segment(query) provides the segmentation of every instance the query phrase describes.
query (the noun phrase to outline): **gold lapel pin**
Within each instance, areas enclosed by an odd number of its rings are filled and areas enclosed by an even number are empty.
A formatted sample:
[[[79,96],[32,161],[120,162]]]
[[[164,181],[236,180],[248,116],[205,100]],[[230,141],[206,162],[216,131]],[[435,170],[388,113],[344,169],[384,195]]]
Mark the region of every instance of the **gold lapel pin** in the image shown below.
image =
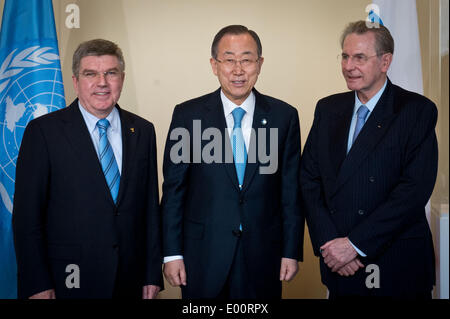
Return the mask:
[[[134,127],[131,127],[130,130],[133,134],[135,131]]]

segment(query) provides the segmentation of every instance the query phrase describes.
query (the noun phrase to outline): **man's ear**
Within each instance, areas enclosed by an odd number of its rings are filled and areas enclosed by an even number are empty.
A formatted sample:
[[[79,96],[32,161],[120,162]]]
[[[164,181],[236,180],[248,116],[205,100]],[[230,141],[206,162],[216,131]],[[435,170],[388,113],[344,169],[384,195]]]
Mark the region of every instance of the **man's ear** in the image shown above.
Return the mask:
[[[390,53],[386,53],[382,55],[381,59],[381,63],[382,72],[386,74],[391,64],[393,59],[393,55]]]
[[[78,80],[77,76],[73,75],[72,74],[73,85],[74,89],[78,96]]]
[[[217,60],[211,57],[210,59],[210,63],[212,68],[213,73],[217,76],[217,63],[219,62],[215,61]]]
[[[262,65],[264,61],[264,56],[263,58],[262,56],[258,58],[258,63],[257,61],[258,65],[258,75],[260,74]]]

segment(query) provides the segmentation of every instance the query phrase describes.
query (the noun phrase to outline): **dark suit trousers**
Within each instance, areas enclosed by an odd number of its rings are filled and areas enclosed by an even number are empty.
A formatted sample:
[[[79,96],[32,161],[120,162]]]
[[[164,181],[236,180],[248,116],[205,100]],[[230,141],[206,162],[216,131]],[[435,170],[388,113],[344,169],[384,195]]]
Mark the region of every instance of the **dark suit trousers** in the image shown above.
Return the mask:
[[[142,293],[143,287],[140,287],[134,284],[134,285],[131,284],[126,280],[127,276],[124,272],[122,265],[119,259],[118,269],[117,270],[113,293],[112,298],[115,299],[142,299]]]
[[[256,294],[253,288],[250,283],[248,276],[248,270],[245,263],[244,258],[243,247],[241,238],[239,238],[237,243],[234,257],[232,265],[226,281],[224,286],[221,291],[217,297],[219,299],[256,299]]]

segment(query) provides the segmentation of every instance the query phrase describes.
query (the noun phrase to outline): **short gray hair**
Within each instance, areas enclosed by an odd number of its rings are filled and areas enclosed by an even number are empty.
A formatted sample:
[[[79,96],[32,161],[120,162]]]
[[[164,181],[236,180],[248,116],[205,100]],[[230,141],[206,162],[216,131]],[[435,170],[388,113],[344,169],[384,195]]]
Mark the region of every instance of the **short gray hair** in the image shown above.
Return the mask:
[[[79,75],[81,59],[87,56],[94,56],[111,55],[117,57],[120,66],[120,70],[122,73],[125,69],[125,64],[122,51],[117,44],[108,40],[102,39],[95,39],[81,43],[75,51],[73,55],[72,68],[73,75],[77,77]]]
[[[375,36],[375,46],[376,54],[379,56],[386,53],[394,54],[394,41],[391,34],[388,29],[384,26],[380,24],[379,27],[369,28],[367,26],[366,21],[361,20],[355,22],[349,23],[344,30],[341,36],[341,48],[343,48],[344,41],[347,36],[353,33],[360,35],[364,34],[368,32],[372,32]]]

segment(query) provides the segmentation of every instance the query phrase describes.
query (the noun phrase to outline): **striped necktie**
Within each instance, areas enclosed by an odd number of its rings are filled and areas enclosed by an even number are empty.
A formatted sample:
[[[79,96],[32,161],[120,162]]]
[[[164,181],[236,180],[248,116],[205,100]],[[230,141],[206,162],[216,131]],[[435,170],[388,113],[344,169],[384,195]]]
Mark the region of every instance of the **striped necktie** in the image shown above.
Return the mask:
[[[99,132],[99,158],[105,178],[111,193],[114,203],[116,203],[119,190],[120,180],[120,175],[116,160],[115,159],[113,150],[108,140],[107,134],[107,130],[110,124],[107,119],[101,119],[96,124],[98,128]]]

